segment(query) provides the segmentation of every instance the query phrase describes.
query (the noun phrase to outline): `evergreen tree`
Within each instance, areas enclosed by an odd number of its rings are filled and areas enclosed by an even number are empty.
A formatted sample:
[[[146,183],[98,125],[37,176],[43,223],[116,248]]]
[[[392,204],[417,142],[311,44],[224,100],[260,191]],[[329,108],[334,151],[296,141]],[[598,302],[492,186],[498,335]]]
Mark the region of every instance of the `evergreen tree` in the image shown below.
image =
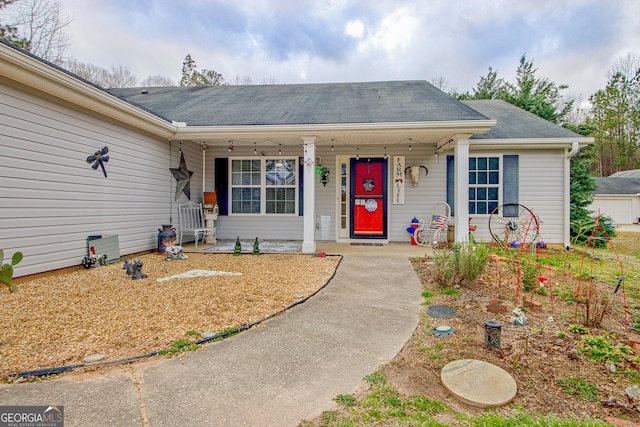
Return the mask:
[[[572,101],[563,104],[560,95],[560,91],[568,88],[568,85],[564,84],[558,85],[547,78],[542,78],[536,77],[537,68],[534,68],[533,61],[527,61],[526,55],[523,55],[516,71],[516,84],[506,83],[504,92],[501,98],[525,110],[533,113],[554,123],[562,123],[564,118],[571,109],[573,105]]]
[[[564,119],[573,106],[573,101],[564,102],[560,93],[569,86],[563,84],[559,85],[549,79],[536,76],[537,68],[534,68],[533,61],[526,60],[526,55],[522,55],[516,73],[516,84],[506,82],[490,67],[487,75],[481,77],[472,95],[468,93],[457,96],[462,99],[501,99],[552,122],[557,124],[561,123],[574,132],[587,136],[591,135],[595,129],[592,124],[584,124],[580,126],[575,126],[564,123]],[[595,156],[595,151],[592,146],[583,149],[571,159],[570,181],[570,223],[571,235],[575,241],[585,241],[591,234],[595,225],[592,212],[588,208],[592,201],[597,182],[590,174],[591,164]],[[610,229],[606,234],[614,236],[614,231]]]
[[[588,208],[593,200],[593,194],[597,187],[596,179],[591,174],[591,164],[597,157],[597,151],[595,145],[591,145],[580,150],[575,156],[571,158],[570,173],[570,232],[573,243],[584,243],[591,235],[595,227],[594,212]],[[594,134],[595,128],[587,123],[579,126],[566,125],[567,128],[577,133],[587,136]],[[605,231],[608,237],[616,237],[615,229],[608,225],[612,219],[603,215],[600,219],[600,225]],[[597,246],[603,246],[607,242],[596,240]]]
[[[17,27],[11,25],[0,23],[0,37],[13,44],[26,50],[29,50],[30,48],[29,42],[23,37],[19,37]],[[10,4],[14,2],[14,0],[0,0],[0,10],[1,10]]]
[[[592,104],[592,117],[587,121],[595,130],[594,134],[598,155],[598,161],[594,163],[594,171],[601,176],[608,176],[618,171],[640,168],[640,153],[639,149],[640,137],[640,66],[633,73],[627,73],[620,71],[614,71],[608,81],[606,88],[598,91],[589,98]]]
[[[180,86],[221,86],[224,82],[223,75],[213,70],[204,70],[201,72],[197,71],[197,66],[190,54],[187,54],[183,63],[182,70],[182,77],[180,82]]]
[[[197,66],[195,62],[192,58],[190,54],[187,54],[183,63],[182,68],[182,75],[179,86],[192,86],[195,84],[192,84],[193,74],[197,72],[196,70]]]
[[[467,93],[455,96],[460,99],[503,99],[505,94],[505,82],[503,78],[498,77],[498,70],[494,71],[490,66],[486,76],[480,76],[480,79],[476,86],[473,90],[473,94]]]

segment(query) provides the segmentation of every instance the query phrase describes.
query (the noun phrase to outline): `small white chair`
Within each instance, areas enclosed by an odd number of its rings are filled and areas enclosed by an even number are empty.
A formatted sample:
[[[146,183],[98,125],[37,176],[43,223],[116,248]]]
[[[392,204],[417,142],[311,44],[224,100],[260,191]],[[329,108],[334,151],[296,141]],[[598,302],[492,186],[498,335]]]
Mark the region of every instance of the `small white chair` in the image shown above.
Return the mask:
[[[428,219],[420,220],[419,226],[414,232],[414,238],[417,243],[424,246],[428,245],[439,246],[439,243],[446,243],[448,238],[448,223],[450,216],[450,206],[444,202],[440,202],[435,204]]]
[[[179,205],[179,236],[178,245],[182,246],[183,236],[184,233],[193,233],[195,241],[195,247],[197,247],[200,235],[204,243],[204,238],[213,231],[207,227],[206,228],[203,213],[202,203],[195,203],[190,201],[190,202]]]

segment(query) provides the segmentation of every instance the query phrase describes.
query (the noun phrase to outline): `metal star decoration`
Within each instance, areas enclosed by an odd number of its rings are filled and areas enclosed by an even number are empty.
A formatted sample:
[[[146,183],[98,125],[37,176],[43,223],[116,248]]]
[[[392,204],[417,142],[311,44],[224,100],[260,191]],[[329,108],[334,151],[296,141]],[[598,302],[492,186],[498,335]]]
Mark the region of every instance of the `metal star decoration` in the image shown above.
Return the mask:
[[[180,168],[170,168],[170,170],[176,180],[176,186],[175,201],[179,198],[181,192],[185,192],[184,193],[190,201],[190,179],[194,172],[188,170],[184,157],[184,155],[181,151]]]

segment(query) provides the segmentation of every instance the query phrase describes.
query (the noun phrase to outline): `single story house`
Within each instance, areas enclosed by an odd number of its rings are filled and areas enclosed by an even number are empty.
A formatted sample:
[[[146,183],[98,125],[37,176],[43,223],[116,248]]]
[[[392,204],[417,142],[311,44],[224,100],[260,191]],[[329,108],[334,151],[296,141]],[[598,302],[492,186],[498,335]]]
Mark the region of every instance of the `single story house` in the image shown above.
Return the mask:
[[[614,225],[622,225],[640,223],[640,170],[629,170],[615,173],[607,177],[602,177],[596,178],[597,182],[597,187],[594,193],[593,201],[589,207],[590,210],[597,214],[611,218]]]
[[[455,241],[467,242],[469,218],[476,227],[475,240],[491,241],[487,223],[492,208],[504,203],[519,203],[531,209],[540,220],[541,236],[548,243],[569,244],[569,158],[592,141],[502,101],[458,101],[424,81],[401,81],[247,86],[127,88],[105,90],[5,42],[0,43],[0,246],[8,254],[22,250],[25,259],[16,267],[16,277],[78,264],[86,254],[88,235],[118,234],[121,255],[155,249],[160,225],[177,223],[177,205],[187,201],[185,183],[193,202],[202,202],[204,192],[217,191],[220,213],[215,224],[217,239],[301,240],[303,253],[315,253],[317,240],[344,242],[411,242],[407,228],[414,217],[427,218],[435,204],[446,200],[451,206]],[[107,146],[110,157],[104,172],[87,164],[87,157]],[[184,163],[188,182],[176,180],[171,171]],[[404,171],[417,165],[421,175],[415,184]]]

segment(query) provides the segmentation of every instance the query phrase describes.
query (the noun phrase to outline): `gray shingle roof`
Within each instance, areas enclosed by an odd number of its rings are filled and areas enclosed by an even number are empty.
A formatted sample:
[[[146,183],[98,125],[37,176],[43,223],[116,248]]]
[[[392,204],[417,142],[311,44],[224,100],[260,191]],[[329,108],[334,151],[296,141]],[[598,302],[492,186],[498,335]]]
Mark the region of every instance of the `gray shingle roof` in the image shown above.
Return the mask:
[[[570,138],[583,137],[580,135],[502,100],[465,100],[464,103],[486,116],[497,121],[496,125],[487,133],[478,135],[474,135],[471,139],[499,139],[512,138],[516,139],[525,138]]]
[[[470,120],[487,120],[486,116],[444,93],[425,81],[390,81],[386,82],[366,82],[313,84],[183,87],[120,88],[107,90],[112,94],[171,121],[184,122],[191,126],[276,125],[362,123],[457,121]]]
[[[620,171],[609,176],[611,177],[615,177],[636,178],[640,178],[640,169],[634,169],[636,170],[632,170]]]
[[[640,194],[640,177],[631,178],[627,177],[620,177],[612,176],[610,177],[602,177],[596,178],[597,182],[597,187],[593,194],[631,194],[633,195]]]

